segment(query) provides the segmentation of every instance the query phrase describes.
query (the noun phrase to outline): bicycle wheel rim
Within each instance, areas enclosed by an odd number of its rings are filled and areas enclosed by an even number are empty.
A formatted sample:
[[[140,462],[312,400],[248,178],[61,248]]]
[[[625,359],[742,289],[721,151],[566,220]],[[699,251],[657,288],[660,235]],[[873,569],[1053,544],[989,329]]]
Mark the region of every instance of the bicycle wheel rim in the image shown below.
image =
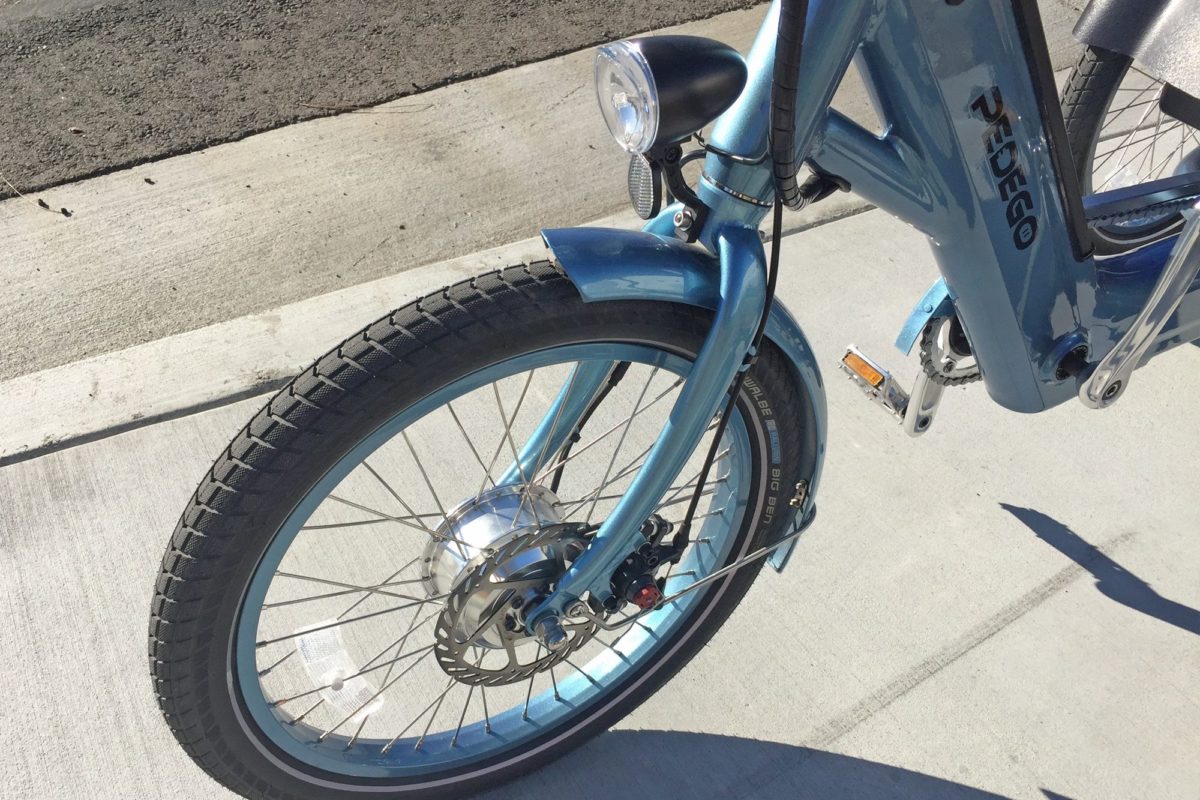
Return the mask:
[[[690,595],[645,619],[647,631],[627,639],[619,648],[623,659],[607,651],[588,662],[589,680],[576,673],[530,693],[528,713],[515,707],[489,717],[490,734],[478,722],[423,735],[419,749],[408,744],[415,735],[400,738],[404,746],[383,751],[384,738],[339,731],[314,745],[308,732],[296,737],[296,725],[287,730],[258,677],[263,664],[255,657],[263,606],[276,571],[304,525],[324,499],[370,455],[446,403],[528,370],[583,360],[627,361],[684,377],[691,364],[683,357],[649,345],[605,343],[563,346],[518,356],[457,380],[396,414],[344,456],[304,497],[277,532],[256,569],[243,598],[232,649],[233,688],[247,728],[262,735],[251,737],[279,756],[325,773],[332,779],[376,783],[450,780],[447,776],[499,766],[527,756],[534,746],[548,746],[607,707],[666,655],[658,650],[680,646],[671,638],[694,627],[724,583]],[[695,579],[727,562],[743,526],[742,517],[752,475],[749,437],[742,414],[736,414],[727,434],[730,452],[728,498],[725,515],[709,519],[695,537],[711,539],[708,556],[693,548]],[[682,588],[684,578],[678,573],[667,586],[668,592]]]

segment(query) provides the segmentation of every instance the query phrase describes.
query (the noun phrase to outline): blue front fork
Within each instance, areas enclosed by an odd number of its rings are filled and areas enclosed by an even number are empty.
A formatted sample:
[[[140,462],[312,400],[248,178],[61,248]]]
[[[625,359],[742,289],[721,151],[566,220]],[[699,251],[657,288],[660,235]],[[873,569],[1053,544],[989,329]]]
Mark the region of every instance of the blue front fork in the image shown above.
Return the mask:
[[[585,593],[602,602],[612,595],[611,577],[623,560],[640,545],[640,528],[696,450],[712,420],[727,400],[728,391],[748,352],[766,300],[766,259],[756,229],[729,224],[717,233],[716,241],[720,267],[720,301],[712,326],[662,430],[632,484],[597,531],[590,547],[567,571],[553,593],[527,617],[527,628],[532,632],[539,621],[549,615],[559,616]],[[540,424],[499,483],[525,483],[538,472],[554,465],[546,462],[561,449],[606,380],[613,365],[601,363],[577,364]]]

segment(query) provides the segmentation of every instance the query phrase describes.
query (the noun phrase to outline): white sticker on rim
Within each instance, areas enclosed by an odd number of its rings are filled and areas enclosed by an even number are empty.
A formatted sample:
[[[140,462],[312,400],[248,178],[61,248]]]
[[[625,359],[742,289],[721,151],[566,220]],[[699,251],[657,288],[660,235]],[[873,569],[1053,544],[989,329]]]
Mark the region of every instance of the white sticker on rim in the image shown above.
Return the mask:
[[[384,706],[384,699],[368,679],[357,673],[361,671],[347,650],[342,639],[340,626],[336,626],[336,620],[329,620],[297,629],[296,647],[306,670],[320,696],[352,724],[361,722]]]

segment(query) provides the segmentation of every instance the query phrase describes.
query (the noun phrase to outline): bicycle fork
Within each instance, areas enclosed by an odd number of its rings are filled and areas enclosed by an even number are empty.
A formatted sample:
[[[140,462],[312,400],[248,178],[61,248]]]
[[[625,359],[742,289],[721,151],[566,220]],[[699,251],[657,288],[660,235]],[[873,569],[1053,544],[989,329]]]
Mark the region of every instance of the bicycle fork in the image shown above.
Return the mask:
[[[555,629],[557,622],[585,594],[602,603],[612,595],[611,576],[642,540],[641,525],[650,517],[660,499],[675,482],[727,398],[729,387],[744,364],[766,299],[766,257],[756,230],[730,225],[717,235],[720,274],[720,300],[711,328],[671,410],[666,423],[631,484],[595,534],[586,552],[574,562],[550,595],[526,617],[527,631],[542,638]],[[577,364],[548,412],[500,482],[527,483],[542,466],[547,454],[557,454],[574,432],[591,402],[602,389],[613,365],[597,362]]]

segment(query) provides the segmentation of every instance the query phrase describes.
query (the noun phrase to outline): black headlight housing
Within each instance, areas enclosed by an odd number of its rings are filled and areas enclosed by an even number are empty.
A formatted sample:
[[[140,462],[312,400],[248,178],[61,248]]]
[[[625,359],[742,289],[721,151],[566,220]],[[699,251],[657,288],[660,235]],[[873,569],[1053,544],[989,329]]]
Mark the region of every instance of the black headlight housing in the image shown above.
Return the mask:
[[[734,103],[746,84],[747,68],[740,54],[728,45],[702,37],[671,35],[624,40],[599,48],[596,57],[596,87],[601,110],[610,131],[621,145],[632,153],[645,153],[655,148],[682,141],[714,120]]]

